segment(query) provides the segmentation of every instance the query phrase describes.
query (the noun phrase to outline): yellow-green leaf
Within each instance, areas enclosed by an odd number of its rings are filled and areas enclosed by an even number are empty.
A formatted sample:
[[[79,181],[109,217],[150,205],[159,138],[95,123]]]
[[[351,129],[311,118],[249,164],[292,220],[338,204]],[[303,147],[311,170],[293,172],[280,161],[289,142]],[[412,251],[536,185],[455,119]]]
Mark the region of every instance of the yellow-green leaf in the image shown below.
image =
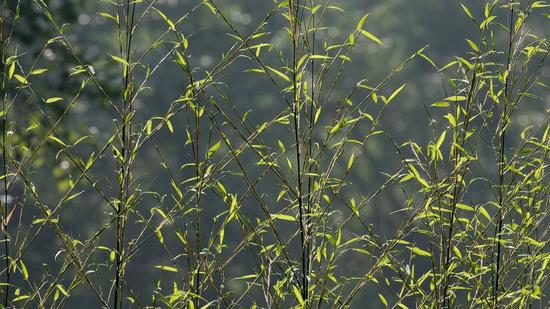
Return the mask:
[[[460,101],[464,101],[468,98],[464,96],[451,96],[444,99],[446,101],[456,102]]]
[[[15,71],[15,62],[16,61],[12,62],[9,68],[8,75],[9,79],[11,79],[12,78]]]
[[[220,140],[210,148],[207,154],[207,158],[211,158],[218,150],[220,147],[222,143],[221,140]]]
[[[68,297],[69,295],[69,294],[61,284],[57,284],[56,286],[59,291],[65,296]]]
[[[32,70],[30,74],[33,75],[39,75],[44,73],[48,71],[48,69],[34,69],[36,70]]]
[[[433,107],[448,107],[450,106],[449,102],[445,101],[438,101],[440,102],[436,102],[430,105]]]
[[[480,51],[478,46],[472,41],[468,39],[466,39],[467,42],[474,51],[478,52]]]
[[[301,292],[297,286],[293,285],[293,291],[295,296],[299,303],[302,307],[305,306],[305,302],[301,294]]]
[[[471,12],[468,7],[467,7],[463,4],[461,3],[462,8],[463,10],[470,19],[474,20],[474,18]]]
[[[120,57],[112,55],[110,55],[111,58],[116,61],[120,63],[124,66],[129,66],[129,63],[127,61]]]
[[[155,268],[170,272],[176,272],[178,271],[177,268],[169,266],[166,266],[158,265],[156,266],[155,267]]]
[[[63,100],[63,98],[59,97],[51,97],[53,98],[49,98],[45,100],[45,103],[48,104],[55,103]]]
[[[65,147],[67,146],[63,141],[58,138],[54,136],[50,135],[49,137],[48,135],[48,139],[50,139],[55,142]]]
[[[274,73],[288,82],[290,82],[290,78],[288,76],[281,72],[277,70],[276,69],[269,66],[266,66],[268,69]]]
[[[28,271],[25,265],[21,259],[20,261],[21,271],[25,280],[28,280],[29,276]]]
[[[388,305],[388,303],[384,296],[382,294],[378,294],[378,296],[383,305],[387,307]]]
[[[287,221],[295,222],[296,220],[294,216],[287,215],[283,214],[272,214],[271,217],[273,219],[277,219]]]
[[[175,24],[162,12],[159,10],[155,8],[155,9],[160,16],[168,25],[171,30],[173,31],[177,30],[175,28]]]
[[[21,84],[25,85],[29,84],[29,83],[26,78],[18,74],[14,74],[14,76]]]
[[[361,31],[363,28],[367,18],[369,14],[365,14],[361,19],[357,25],[356,29],[358,30],[356,31]]]
[[[385,102],[387,104],[388,104],[403,90],[406,85],[407,84],[404,84],[401,86],[393,92],[390,96]]]
[[[360,29],[361,34],[363,35],[369,39],[380,45],[383,45],[383,42],[377,37],[371,33],[367,31],[362,29],[361,31]]]
[[[432,255],[430,252],[424,250],[417,247],[409,247],[409,248],[415,255],[429,257]]]

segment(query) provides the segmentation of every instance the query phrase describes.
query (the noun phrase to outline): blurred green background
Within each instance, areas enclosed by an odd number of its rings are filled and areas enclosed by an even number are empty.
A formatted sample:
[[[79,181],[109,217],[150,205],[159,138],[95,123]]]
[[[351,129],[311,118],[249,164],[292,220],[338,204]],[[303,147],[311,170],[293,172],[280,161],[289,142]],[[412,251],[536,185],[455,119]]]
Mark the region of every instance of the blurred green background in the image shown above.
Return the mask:
[[[463,56],[470,49],[464,38],[476,37],[475,29],[462,10],[458,1],[424,0],[381,0],[365,1],[341,0],[333,2],[345,11],[329,10],[324,18],[323,29],[317,33],[318,42],[343,42],[362,16],[369,12],[368,29],[384,41],[384,47],[367,41],[361,44],[351,53],[352,63],[347,66],[332,100],[337,100],[363,78],[372,86],[390,73],[393,68],[419,49],[429,44],[426,53],[441,67],[458,55]],[[97,78],[111,97],[120,99],[120,71],[108,54],[118,55],[117,35],[114,24],[97,13],[112,12],[113,6],[107,2],[87,0],[52,0],[47,3],[82,62],[93,66]],[[67,103],[77,93],[82,79],[68,76],[77,64],[65,46],[55,42],[44,49],[47,40],[57,36],[56,31],[33,1],[21,1],[21,19],[16,26],[12,48],[19,50],[22,67],[28,66],[38,57],[37,67],[49,68],[47,78],[29,79],[38,98],[63,97]],[[398,144],[413,139],[422,145],[433,139],[425,107],[448,95],[441,77],[425,60],[416,59],[390,83],[388,89],[394,89],[404,83],[408,84],[396,103],[389,107],[382,119],[384,129]],[[218,79],[221,88],[242,113],[249,111],[248,120],[255,125],[272,118],[284,108],[284,103],[269,81],[244,71],[254,67],[249,60],[240,57]],[[78,150],[84,158],[99,150],[112,133],[115,112],[93,86],[85,88],[76,105],[66,116],[58,134],[73,142],[85,135],[92,136]],[[199,75],[205,76],[235,42],[228,27],[202,6],[177,27],[189,37],[190,63]],[[391,172],[401,166],[400,158],[387,138],[380,136],[373,139],[353,170],[345,195],[350,197],[371,194],[386,178],[381,172]],[[86,239],[110,220],[110,209],[97,193],[83,182],[80,186],[82,194],[64,206],[59,219],[64,229],[75,239]],[[136,119],[144,124],[150,116],[164,113],[172,101],[180,96],[185,89],[186,79],[178,67],[168,61],[158,67],[145,92],[135,101]],[[78,172],[63,156],[56,157],[57,147],[50,145],[42,148],[33,161],[29,174],[44,202],[51,203],[58,201]],[[169,291],[172,286],[168,278],[153,267],[166,261],[156,241],[144,246],[128,265],[127,277],[135,294],[147,304],[158,279],[163,276],[161,287]],[[376,198],[360,213],[382,239],[391,237],[401,220],[400,213],[391,213],[404,207],[407,196],[402,187],[396,186]],[[178,167],[193,160],[189,145],[185,145],[185,130],[188,114],[173,118],[174,134],[165,129],[154,139],[168,165],[182,173],[176,177],[181,180],[192,176],[192,172]],[[31,274],[51,276],[60,265],[56,258],[61,246],[54,232],[47,227],[26,251],[24,260]],[[138,157],[133,175],[142,190],[158,192],[160,196],[173,194],[166,170],[162,166],[155,148],[150,145]],[[243,34],[249,34],[275,5],[271,0],[217,0],[219,6]],[[135,54],[142,54],[166,29],[166,24],[156,13],[144,18],[136,33]],[[44,123],[43,119],[30,94],[20,93],[12,116],[18,128],[28,128],[33,122]],[[115,196],[117,188],[114,161],[108,151],[92,171],[98,184],[110,195]],[[521,127],[541,121],[549,107],[550,99],[547,92],[543,102],[534,100],[520,110],[519,122],[511,125]],[[265,29],[270,35],[263,37],[283,52],[289,48],[284,19],[278,15],[270,19]],[[156,5],[174,21],[182,16],[201,1],[158,0]],[[75,289],[67,308],[98,308],[94,297],[86,288]],[[22,152],[22,147],[34,145],[46,132],[39,128],[19,131],[14,142]],[[28,206],[22,220],[28,230],[35,228],[30,224],[37,214],[30,201],[23,201],[21,185],[16,185],[10,193],[14,200]],[[355,308],[371,308],[380,307],[375,288],[366,287],[354,303]],[[272,130],[264,138],[266,143],[276,148],[278,139],[292,144],[291,131],[282,128]],[[258,187],[259,192],[275,200],[279,189],[274,178],[266,177]],[[244,257],[226,271],[233,277],[255,272]],[[155,65],[169,49],[168,44],[162,44],[143,58],[142,63]],[[228,175],[223,182],[230,192],[243,191],[243,183],[236,176]],[[107,282],[111,277],[111,269],[98,261],[93,278]],[[169,202],[147,196],[138,204],[146,215],[152,205]],[[357,270],[365,266],[360,256],[346,260],[345,270]],[[464,0],[475,15],[481,17],[483,13],[483,1]],[[51,105],[42,110],[55,119],[61,115],[66,105]],[[213,215],[225,206],[206,198],[207,211]],[[98,240],[98,245],[113,246],[113,233],[107,233]],[[233,233],[227,233],[227,242],[239,242],[238,228],[233,227]],[[350,235],[361,229],[357,221],[344,232]],[[533,27],[548,27],[548,20],[537,20]],[[167,236],[166,243],[178,248],[176,239]],[[230,289],[240,289],[239,282],[227,281]],[[140,231],[129,226],[128,239]],[[254,203],[252,199],[243,205],[254,212]],[[267,62],[278,63],[275,55],[266,57]],[[547,66],[543,71],[545,80],[550,76],[550,71]],[[242,306],[253,303],[255,299],[246,299]],[[97,260],[107,259],[108,251]],[[12,8],[17,1],[8,0]]]

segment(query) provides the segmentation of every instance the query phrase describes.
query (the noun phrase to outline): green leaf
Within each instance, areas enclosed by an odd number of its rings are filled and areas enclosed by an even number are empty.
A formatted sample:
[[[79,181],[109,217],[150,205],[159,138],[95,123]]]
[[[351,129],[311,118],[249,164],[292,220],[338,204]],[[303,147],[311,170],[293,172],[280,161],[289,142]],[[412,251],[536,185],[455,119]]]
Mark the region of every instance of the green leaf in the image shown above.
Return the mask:
[[[24,85],[28,85],[29,83],[26,78],[18,74],[14,74],[13,76],[22,84]]]
[[[61,145],[62,146],[66,147],[67,146],[63,141],[56,137],[52,135],[48,136],[48,139],[50,139],[55,142]]]
[[[259,276],[255,274],[248,274],[250,275],[245,275],[231,279],[234,280],[242,280],[256,278]]]
[[[527,237],[527,239],[530,245],[532,245],[538,247],[542,247],[544,246],[546,242],[540,242],[536,240],[529,237]]]
[[[180,66],[186,70],[188,69],[188,64],[186,60],[183,56],[179,51],[175,51],[177,59],[176,60],[177,63],[181,65]]]
[[[453,246],[453,251],[455,255],[461,259],[462,259],[462,255],[459,249],[455,246]]]
[[[120,63],[124,66],[129,66],[129,63],[127,61],[120,57],[112,55],[110,55],[111,58],[116,61]]]
[[[315,14],[322,6],[321,5],[317,5],[311,9],[311,14]]]
[[[16,302],[17,302],[22,300],[30,298],[30,295],[25,294],[20,296],[19,296],[15,298],[11,301]]]
[[[288,82],[290,82],[290,78],[288,76],[281,72],[276,69],[269,66],[266,66],[268,69],[274,73]]]
[[[460,209],[468,211],[472,211],[476,210],[474,208],[470,206],[465,204],[457,203],[456,206],[459,210]]]
[[[333,5],[329,5],[328,7],[327,5],[327,9],[329,9],[337,11],[343,13],[345,13],[345,10],[337,6]]]
[[[445,101],[441,101],[433,103],[430,105],[433,107],[448,107],[450,106],[449,102]]]
[[[546,4],[546,1],[535,1],[531,6],[532,9],[541,8],[545,8],[550,7],[550,4]]]
[[[429,252],[424,250],[417,247],[408,247],[415,255],[427,257],[431,257],[433,255]]]
[[[63,100],[63,98],[59,97],[51,97],[53,98],[49,98],[45,100],[45,103],[48,104],[55,103]]]
[[[446,135],[446,131],[443,131],[439,137],[436,143],[436,148],[439,149],[443,143],[445,139]]]
[[[347,170],[351,170],[350,169],[352,166],[354,162],[355,158],[355,153],[352,153],[349,158],[348,161],[347,166]]]
[[[108,13],[104,12],[100,12],[99,15],[105,18],[113,20],[116,24],[119,24],[119,18],[117,13],[116,17]]]
[[[220,140],[209,149],[207,154],[207,158],[211,158],[218,150],[220,147],[222,143],[222,141]]]
[[[404,84],[401,86],[393,92],[390,96],[385,102],[385,104],[389,104],[404,88],[407,85],[405,84]]]
[[[8,76],[10,80],[13,76],[15,71],[15,66],[16,68],[15,63],[16,65],[15,61],[13,62],[12,62],[10,66],[8,72]]]
[[[474,18],[471,12],[468,7],[467,7],[463,4],[461,3],[462,8],[463,10],[470,19],[474,20]]]
[[[69,294],[61,284],[57,284],[56,286],[59,291],[66,297],[70,296],[69,295]]]
[[[58,219],[53,219],[43,218],[39,218],[41,219],[36,219],[32,221],[32,224],[36,224],[44,222],[48,222],[57,223],[58,221]]]
[[[496,16],[490,16],[484,20],[480,25],[480,29],[483,29],[484,28],[496,18]]]
[[[174,129],[171,121],[170,120],[166,120],[166,124],[168,129],[171,133],[174,133]]]
[[[287,221],[295,222],[296,220],[297,219],[293,216],[282,214],[271,214],[271,218],[275,220],[277,219]]]
[[[449,122],[452,125],[450,126],[456,127],[457,124],[456,121],[455,117],[450,113],[449,113],[443,117],[446,118],[447,118]]]
[[[210,3],[209,2],[208,0],[204,0],[203,3],[214,15],[217,15],[217,11],[215,7]]]
[[[318,120],[321,113],[322,107],[319,107],[316,111],[314,118],[313,124],[314,122],[315,124]]]
[[[405,182],[414,178],[415,178],[415,176],[412,172],[408,174],[401,179],[400,182],[401,183]]]
[[[173,179],[171,182],[171,185],[174,190],[177,194],[180,200],[183,199],[183,194],[182,192],[174,181]]]
[[[365,14],[358,23],[356,27],[357,32],[358,31],[361,31],[364,27],[364,25],[369,14]]]
[[[360,33],[369,39],[380,45],[383,45],[383,42],[377,37],[371,33],[367,31],[362,29],[361,31],[360,29]]]
[[[490,216],[486,209],[483,207],[479,207],[479,211],[487,220],[491,221],[491,217]]]
[[[382,294],[378,294],[378,296],[383,305],[387,307],[388,305],[388,303],[384,296]]]
[[[280,149],[282,153],[286,152],[286,149],[284,144],[281,140],[277,140],[279,149]]]
[[[177,30],[175,28],[175,24],[162,12],[158,9],[154,8],[160,16],[168,25],[171,30],[173,31]]]
[[[332,57],[323,55],[311,55],[310,58],[312,60],[327,60],[332,59]]]
[[[33,75],[39,75],[44,73],[48,71],[48,69],[34,69],[36,70],[32,70],[30,74]]]
[[[460,101],[464,101],[468,98],[464,96],[451,96],[444,99],[446,101],[456,102]]]
[[[28,280],[29,276],[28,271],[25,265],[21,259],[20,261],[21,271],[25,280]]]
[[[296,298],[300,305],[303,307],[305,306],[305,302],[301,294],[301,292],[297,286],[295,285],[293,285],[293,291]]]
[[[468,39],[466,39],[467,42],[474,51],[478,52],[480,51],[478,46],[472,41]]]
[[[178,272],[177,268],[169,266],[166,266],[159,265],[155,266],[155,268],[170,272]]]

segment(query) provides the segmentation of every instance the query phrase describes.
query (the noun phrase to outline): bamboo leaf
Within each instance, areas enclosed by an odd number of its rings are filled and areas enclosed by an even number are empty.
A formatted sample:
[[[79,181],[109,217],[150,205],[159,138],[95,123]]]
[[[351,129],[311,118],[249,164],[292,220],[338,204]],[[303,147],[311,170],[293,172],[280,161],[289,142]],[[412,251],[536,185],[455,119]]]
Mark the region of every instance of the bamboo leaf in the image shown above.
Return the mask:
[[[111,58],[116,61],[120,63],[124,66],[129,66],[129,63],[127,61],[120,57],[114,55],[110,55]]]
[[[364,27],[364,25],[369,14],[365,14],[358,23],[356,27],[357,32],[358,31],[361,31]]]
[[[393,92],[390,96],[385,102],[385,104],[389,104],[404,88],[407,85],[405,84],[404,84],[401,86]]]
[[[456,102],[463,101],[467,100],[467,97],[463,96],[458,96],[459,95],[455,96],[451,96],[444,99],[446,101]]]
[[[34,69],[36,70],[32,70],[30,74],[33,75],[39,75],[44,73],[48,71],[48,69]]]
[[[176,31],[175,25],[163,12],[156,8],[154,8],[155,10],[159,15],[166,23],[172,31]]]
[[[49,98],[45,100],[46,105],[47,104],[50,104],[58,102],[63,100],[63,98],[59,97],[51,97],[53,98]]]
[[[8,77],[10,80],[13,76],[15,71],[16,66],[16,62],[14,60],[10,65],[8,72]]]
[[[470,19],[475,20],[469,8],[465,6],[465,5],[461,3],[461,6],[463,10]]]
[[[15,77],[17,81],[18,81],[22,84],[24,85],[28,85],[29,84],[28,80],[24,77],[18,74],[14,74],[13,76]]]
[[[361,31],[360,29],[360,33],[369,39],[378,44],[383,46],[383,42],[377,37],[371,33],[367,31],[362,29]]]
[[[163,270],[169,272],[178,272],[177,268],[170,266],[166,266],[158,265],[156,266],[155,267],[155,268]]]
[[[63,142],[63,141],[56,137],[52,135],[51,135],[47,137],[49,138],[47,139],[49,139],[59,144],[64,147],[68,146]]]
[[[27,269],[25,265],[21,259],[20,262],[21,271],[25,280],[28,280],[29,276],[28,270]]]
[[[416,255],[426,257],[431,257],[432,254],[429,252],[424,250],[417,247],[407,247]]]
[[[439,149],[443,143],[445,139],[446,135],[446,131],[443,131],[439,137],[436,143],[436,148]]]
[[[484,20],[480,25],[480,29],[482,29],[489,25],[496,17],[497,16],[490,16]]]
[[[282,214],[271,214],[271,218],[275,220],[277,219],[285,221],[295,222],[296,220],[297,219],[293,216]]]
[[[288,82],[290,82],[290,78],[286,75],[280,71],[272,67],[268,66],[266,66],[267,68],[278,76],[287,81]]]
[[[295,297],[301,306],[303,307],[305,306],[305,302],[301,294],[301,292],[297,286],[295,285],[293,285],[293,290]]]
[[[478,46],[472,41],[468,39],[466,39],[466,40],[469,45],[474,51],[478,52],[480,51]]]
[[[378,296],[383,305],[387,307],[388,305],[388,303],[386,299],[382,294],[378,294]]]
[[[57,284],[56,286],[59,291],[66,297],[70,296],[69,295],[69,294],[61,284]]]
[[[219,149],[222,143],[222,141],[220,140],[209,149],[207,154],[207,158],[211,158]]]

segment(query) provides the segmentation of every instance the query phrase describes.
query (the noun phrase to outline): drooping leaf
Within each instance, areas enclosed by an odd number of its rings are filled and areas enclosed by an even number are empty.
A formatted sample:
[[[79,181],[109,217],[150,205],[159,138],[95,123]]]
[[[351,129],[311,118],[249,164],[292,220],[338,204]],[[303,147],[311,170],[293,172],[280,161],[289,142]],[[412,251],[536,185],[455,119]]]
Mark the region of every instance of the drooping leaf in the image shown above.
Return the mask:
[[[383,45],[383,42],[377,37],[371,33],[363,29],[359,32],[363,35],[374,42],[380,45]]]

